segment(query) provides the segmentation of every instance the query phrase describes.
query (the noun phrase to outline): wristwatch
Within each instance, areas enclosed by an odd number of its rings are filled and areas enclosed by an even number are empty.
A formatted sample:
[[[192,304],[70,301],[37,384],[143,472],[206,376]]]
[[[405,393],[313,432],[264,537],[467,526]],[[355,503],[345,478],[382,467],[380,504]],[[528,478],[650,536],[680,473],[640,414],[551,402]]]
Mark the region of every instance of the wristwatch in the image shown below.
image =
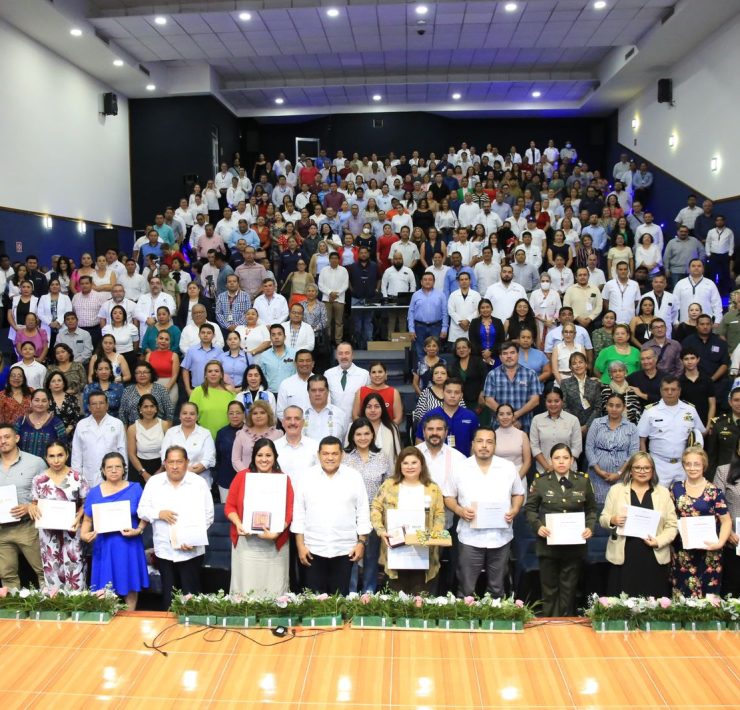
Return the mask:
[[[358,539],[357,542],[359,544],[363,544],[361,545],[365,546],[367,545],[367,541],[363,539]]]

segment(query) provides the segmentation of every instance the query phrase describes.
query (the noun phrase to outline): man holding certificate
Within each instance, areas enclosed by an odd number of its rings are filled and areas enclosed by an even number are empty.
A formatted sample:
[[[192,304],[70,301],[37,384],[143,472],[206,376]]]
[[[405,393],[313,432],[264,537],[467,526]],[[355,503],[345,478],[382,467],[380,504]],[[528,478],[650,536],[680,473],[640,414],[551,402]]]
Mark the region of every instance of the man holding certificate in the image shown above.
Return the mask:
[[[601,526],[612,531],[606,550],[606,558],[610,564],[609,577],[609,594],[618,595],[624,592],[630,596],[656,597],[669,596],[670,546],[677,533],[677,522],[675,508],[668,490],[659,484],[653,458],[645,452],[636,452],[626,462],[621,480],[609,489],[600,519]]]
[[[319,465],[310,468],[301,475],[297,487],[291,531],[296,534],[296,545],[300,561],[305,569],[305,586],[315,592],[348,595],[353,563],[362,559],[368,535],[371,530],[367,493],[361,474],[355,469],[342,465],[342,442],[335,437],[326,437],[320,441],[318,453]]]
[[[445,505],[455,514],[459,516],[458,528],[459,551],[457,572],[459,585],[458,593],[463,596],[474,595],[481,568],[485,568],[487,580],[487,591],[494,597],[503,597],[513,534],[512,521],[519,512],[524,500],[525,488],[513,463],[495,455],[496,436],[491,428],[478,428],[472,442],[472,457],[454,471],[444,485]]]
[[[687,597],[703,597],[709,594],[719,594],[721,590],[722,572],[722,550],[732,532],[732,523],[724,493],[716,486],[706,480],[704,474],[708,466],[708,455],[699,445],[685,449],[681,460],[685,474],[685,480],[674,482],[669,489],[674,502],[678,518],[680,538],[676,538],[671,580],[674,590]]]
[[[556,444],[550,451],[551,469],[544,473],[538,473],[530,489],[529,497],[525,505],[527,520],[537,537],[536,547],[540,565],[540,577],[543,601],[543,615],[548,617],[574,616],[576,590],[584,557],[586,553],[586,541],[591,538],[597,522],[597,505],[588,474],[571,471],[575,456],[566,444]]]
[[[138,509],[139,518],[152,524],[154,549],[159,565],[162,581],[163,609],[169,609],[173,588],[195,594],[200,593],[200,570],[208,541],[207,530],[214,521],[214,506],[209,486],[202,477],[188,470],[188,454],[184,447],[175,444],[166,450],[164,459],[165,475],[152,476],[146,484]]]
[[[32,500],[32,484],[34,477],[42,473],[46,468],[43,459],[19,450],[18,445],[19,437],[11,424],[0,424],[0,577],[4,587],[11,588],[21,588],[18,563],[18,553],[22,553],[33,570],[40,588],[44,583],[44,578],[38,533],[28,513]]]

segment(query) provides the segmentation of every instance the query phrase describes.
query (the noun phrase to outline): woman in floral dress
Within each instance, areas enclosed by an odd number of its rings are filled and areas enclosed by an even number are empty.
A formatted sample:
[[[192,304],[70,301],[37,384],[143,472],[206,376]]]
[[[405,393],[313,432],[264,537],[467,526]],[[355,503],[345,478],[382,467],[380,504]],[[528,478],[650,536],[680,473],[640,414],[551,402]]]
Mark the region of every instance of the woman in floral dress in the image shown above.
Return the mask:
[[[719,524],[718,541],[701,549],[684,550],[679,536],[674,541],[675,553],[672,568],[671,583],[675,591],[687,597],[704,597],[708,594],[719,594],[721,589],[722,569],[722,550],[732,530],[732,523],[723,492],[704,478],[704,473],[708,467],[708,456],[700,446],[693,446],[686,449],[682,457],[682,462],[686,475],[685,480],[675,482],[669,487],[675,506],[681,532],[681,518],[713,515]]]
[[[83,553],[79,530],[83,514],[83,504],[88,492],[88,485],[82,474],[71,469],[67,464],[70,452],[65,445],[59,442],[51,442],[46,449],[46,459],[49,469],[34,477],[32,484],[32,504],[28,514],[35,520],[41,517],[37,501],[47,499],[75,502],[77,509],[74,524],[69,530],[61,530],[39,529],[39,535],[44,576],[46,586],[68,591],[84,590],[86,586],[86,560]]]

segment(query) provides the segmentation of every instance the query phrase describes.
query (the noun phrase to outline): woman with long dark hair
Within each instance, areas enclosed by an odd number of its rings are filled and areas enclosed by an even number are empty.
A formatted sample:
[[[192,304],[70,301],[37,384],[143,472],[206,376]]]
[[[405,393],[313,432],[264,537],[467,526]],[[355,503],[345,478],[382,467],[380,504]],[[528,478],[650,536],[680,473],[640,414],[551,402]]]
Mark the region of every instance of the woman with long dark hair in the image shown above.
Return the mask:
[[[375,443],[384,453],[393,466],[401,448],[400,432],[391,419],[382,396],[376,392],[371,392],[362,401],[359,416],[368,419],[372,425],[375,433]]]

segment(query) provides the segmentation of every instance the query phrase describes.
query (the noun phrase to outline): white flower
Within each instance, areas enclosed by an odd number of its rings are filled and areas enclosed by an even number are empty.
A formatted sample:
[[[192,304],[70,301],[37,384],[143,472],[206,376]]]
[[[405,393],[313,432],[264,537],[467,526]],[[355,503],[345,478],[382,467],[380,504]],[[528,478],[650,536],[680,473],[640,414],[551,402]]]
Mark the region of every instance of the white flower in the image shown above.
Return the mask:
[[[28,589],[26,589],[25,588],[20,590],[19,595],[22,598],[27,598],[31,596],[31,591]]]
[[[440,596],[435,599],[435,603],[440,606],[444,606],[448,604],[448,598],[444,596]]]
[[[502,600],[499,598],[495,598],[491,600],[491,607],[500,608],[502,605]]]

